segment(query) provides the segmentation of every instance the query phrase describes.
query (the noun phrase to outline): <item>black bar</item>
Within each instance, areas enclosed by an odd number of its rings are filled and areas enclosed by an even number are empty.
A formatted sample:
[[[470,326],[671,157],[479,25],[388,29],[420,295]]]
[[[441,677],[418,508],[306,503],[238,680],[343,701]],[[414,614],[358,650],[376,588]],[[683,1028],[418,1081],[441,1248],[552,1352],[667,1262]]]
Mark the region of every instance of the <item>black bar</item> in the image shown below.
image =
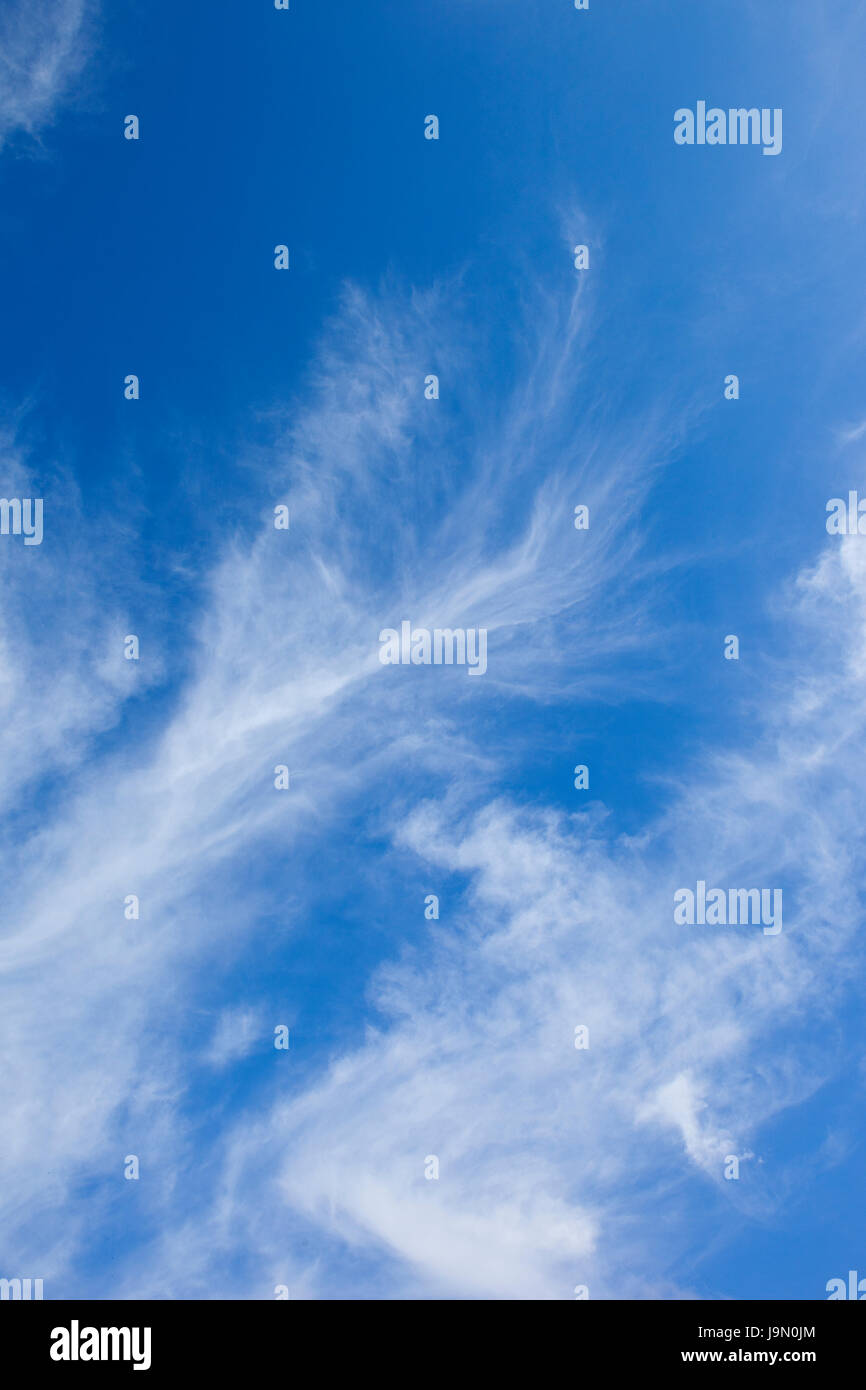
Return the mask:
[[[841,1301],[658,1302],[640,1301],[576,1301],[567,1303],[401,1302],[376,1304],[362,1299],[352,1303],[332,1301],[144,1302],[92,1301],[3,1302],[0,1306],[0,1324],[5,1368],[17,1363],[21,1373],[48,1372],[54,1377],[134,1374],[134,1357],[142,1364],[139,1373],[153,1377],[188,1372],[202,1385],[210,1375],[223,1381],[237,1374],[283,1373],[291,1380],[332,1373],[343,1356],[353,1374],[387,1371],[401,1380],[427,1376],[438,1367],[450,1378],[469,1361],[483,1366],[489,1376],[503,1352],[514,1375],[521,1374],[512,1353],[531,1355],[536,1363],[535,1382],[555,1378],[570,1366],[576,1374],[631,1372],[666,1375],[675,1368],[687,1374],[712,1366],[727,1372],[802,1367],[822,1377],[859,1366],[865,1315]],[[79,1351],[79,1360],[52,1359],[52,1346],[57,1353]],[[107,1359],[82,1359],[80,1352],[104,1351]]]

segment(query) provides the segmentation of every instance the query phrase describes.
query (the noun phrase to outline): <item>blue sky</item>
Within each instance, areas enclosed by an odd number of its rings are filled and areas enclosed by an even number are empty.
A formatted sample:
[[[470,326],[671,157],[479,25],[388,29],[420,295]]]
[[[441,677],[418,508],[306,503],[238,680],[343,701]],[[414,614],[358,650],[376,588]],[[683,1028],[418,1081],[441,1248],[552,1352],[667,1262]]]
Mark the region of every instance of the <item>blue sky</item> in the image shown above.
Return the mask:
[[[0,19],[0,368],[2,496],[44,498],[44,543],[0,535],[0,832],[9,870],[0,908],[2,1103],[0,1274],[44,1279],[47,1297],[291,1298],[568,1299],[584,1284],[593,1298],[823,1298],[828,1279],[866,1268],[864,1228],[863,837],[866,539],[826,534],[826,501],[865,488],[862,10],[857,4],[596,0],[582,13],[565,0],[371,0],[105,5],[63,0],[45,11],[11,0]],[[784,110],[783,152],[675,145],[673,111],[699,101]],[[673,892],[698,882],[783,888],[784,931],[674,924]],[[378,634],[402,621],[488,631],[488,671],[380,665]],[[573,529],[575,504],[590,506],[590,530]],[[140,116],[141,140],[122,138],[127,114]],[[124,400],[126,374],[140,376],[141,400]],[[590,790],[574,789],[574,765],[590,766]],[[290,506],[290,530],[274,531],[276,504]],[[590,246],[590,269],[573,268],[575,244]],[[729,633],[740,636],[740,661],[722,658]],[[423,139],[427,114],[439,115],[440,140]],[[273,268],[279,243],[290,246],[291,270]],[[124,920],[126,895],[140,897],[140,920]]]

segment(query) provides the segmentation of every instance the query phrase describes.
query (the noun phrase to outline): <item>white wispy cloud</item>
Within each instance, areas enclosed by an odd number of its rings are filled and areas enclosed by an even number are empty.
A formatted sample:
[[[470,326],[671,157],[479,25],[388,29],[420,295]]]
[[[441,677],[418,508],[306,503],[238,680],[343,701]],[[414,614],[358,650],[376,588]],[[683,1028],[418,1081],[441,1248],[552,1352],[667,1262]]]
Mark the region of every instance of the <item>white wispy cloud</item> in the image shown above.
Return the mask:
[[[469,719],[467,702],[567,693],[578,671],[587,692],[599,687],[610,657],[652,641],[656,629],[634,519],[673,433],[638,421],[613,432],[590,392],[576,414],[572,392],[585,346],[578,305],[550,302],[516,386],[495,414],[467,388],[458,429],[420,391],[433,326],[445,361],[472,350],[447,317],[448,287],[436,296],[350,293],[323,346],[308,394],[266,468],[250,467],[261,525],[220,552],[188,639],[196,643],[187,681],[145,737],[97,746],[94,735],[123,719],[138,676],[104,638],[105,553],[76,554],[75,688],[56,680],[53,702],[36,711],[28,785],[50,773],[56,745],[40,728],[76,729],[91,758],[65,768],[61,797],[48,795],[38,827],[8,822],[19,862],[16,896],[3,901],[2,982],[0,1099],[16,1135],[0,1166],[0,1195],[11,1263],[72,1281],[91,1240],[116,1217],[124,1153],[142,1157],[142,1209],[161,1236],[122,1273],[120,1292],[238,1293],[240,1276],[219,1275],[221,1257],[259,1271],[249,1289],[287,1281],[297,1296],[345,1293],[344,1253],[366,1261],[370,1284],[382,1294],[563,1297],[583,1282],[597,1295],[679,1291],[669,1267],[675,1242],[658,1239],[649,1216],[663,1200],[672,1225],[683,1216],[682,1186],[697,1169],[722,1203],[762,1201],[720,1181],[723,1153],[759,1151],[759,1120],[817,1085],[827,1058],[766,1057],[766,1038],[797,1011],[817,973],[827,1002],[844,972],[857,907],[851,776],[862,756],[864,566],[851,543],[830,552],[798,582],[797,614],[846,635],[845,653],[780,700],[781,671],[764,677],[765,733],[682,784],[672,809],[636,840],[612,841],[598,809],[574,818],[498,796],[489,752]],[[400,791],[391,814],[393,852],[467,879],[467,897],[425,928],[423,947],[378,973],[372,996],[389,1023],[292,1101],[254,1103],[237,1130],[219,1115],[220,1141],[205,1157],[192,1150],[189,1095],[205,1045],[186,1020],[185,997],[204,971],[244,946],[270,896],[244,869],[255,849],[291,854],[296,901],[315,904],[315,872],[302,859],[358,803],[376,796],[376,823],[389,822],[389,787],[407,749],[428,774],[423,798]],[[672,891],[699,876],[728,885],[781,875],[796,885],[783,936],[686,934],[672,923]],[[424,684],[378,665],[377,632],[406,616],[421,624],[490,628],[491,668],[482,683],[454,670]],[[24,587],[4,596],[9,668],[34,670],[44,637]],[[211,1056],[228,1067],[251,1042],[251,1015],[229,1011],[218,1022]],[[47,541],[38,554],[45,587],[64,578]],[[274,532],[270,509],[289,502],[292,531]],[[292,768],[292,794],[273,791],[275,763]],[[573,505],[590,504],[592,531],[573,532]],[[122,919],[126,894],[141,897],[141,921]],[[206,1209],[190,1213],[190,1182],[208,1193]],[[297,1232],[320,1244],[314,1259],[294,1249]],[[590,1026],[590,1051],[572,1047],[576,1024]],[[423,1179],[426,1154],[441,1159],[439,1182]],[[88,661],[103,695],[87,709]],[[114,1276],[88,1284],[105,1295],[119,1291]],[[827,796],[818,814],[810,795],[825,780]],[[9,802],[20,817],[25,774]]]
[[[35,136],[54,120],[60,103],[68,96],[90,53],[94,5],[88,0],[55,0],[49,5],[27,3],[27,0],[10,0],[0,13],[0,149],[16,133]]]
[[[248,1056],[256,1047],[261,1048],[263,1038],[267,1033],[260,1011],[240,1008],[229,1008],[221,1012],[216,1027],[207,1047],[207,1058],[210,1065],[219,1068]]]
[[[634,640],[622,626],[590,612],[592,597],[619,583],[620,547],[582,547],[570,524],[577,476],[581,500],[598,501],[598,534],[607,534],[601,499],[617,482],[637,506],[633,474],[655,454],[648,437],[596,470],[582,461],[600,456],[600,442],[589,429],[559,454],[569,399],[543,391],[550,432],[524,440],[532,405],[525,393],[502,432],[491,432],[483,414],[475,422],[471,456],[458,488],[449,484],[450,458],[426,462],[433,417],[421,426],[424,342],[434,312],[443,338],[450,325],[435,298],[349,295],[325,343],[305,408],[266,469],[255,471],[261,519],[248,541],[225,546],[205,586],[204,606],[175,652],[144,650],[140,664],[122,661],[122,636],[137,631],[150,594],[132,589],[118,615],[103,598],[117,572],[114,543],[99,523],[98,545],[60,482],[46,490],[46,540],[27,552],[9,540],[0,624],[5,635],[11,747],[20,771],[7,784],[6,846],[18,862],[17,891],[3,902],[0,966],[9,1003],[0,1020],[3,1054],[16,1059],[0,1082],[16,1141],[4,1156],[2,1192],[10,1257],[26,1264],[35,1251],[47,1277],[67,1267],[96,1211],[111,1212],[124,1153],[137,1151],[152,1179],[144,1205],[169,1201],[188,1138],[173,1120],[185,1096],[191,1048],[178,1002],[183,985],[253,928],[269,896],[250,887],[243,869],[252,846],[312,843],[346,805],[395,765],[406,748],[446,778],[458,752],[484,764],[453,717],[454,682],[409,691],[378,664],[378,631],[406,613],[441,624],[535,629],[565,613],[587,654]],[[189,678],[146,723],[136,722],[135,697],[170,671],[174,655]],[[422,459],[433,495],[407,525],[393,470],[409,480]],[[498,680],[521,674],[521,654],[503,642]],[[292,532],[274,532],[271,507],[287,497],[292,507]],[[273,791],[273,767],[285,761],[292,770],[291,796]],[[140,898],[141,919],[126,921],[122,904],[130,893]],[[51,596],[54,638],[49,642],[40,595]],[[85,1214],[72,1195],[99,1179]],[[503,506],[502,489],[522,499],[517,521]],[[536,652],[560,661],[542,630]],[[46,1248],[42,1212],[53,1212],[52,1243]],[[301,874],[294,889],[309,893],[313,880]],[[539,491],[529,481],[535,468],[547,479]],[[40,788],[38,825],[28,808]],[[580,351],[572,333],[564,351]]]
[[[689,1286],[675,1283],[676,1262],[690,1241],[683,1220],[695,1201],[712,1201],[720,1225],[771,1209],[787,1185],[785,1173],[767,1174],[760,1163],[760,1128],[773,1114],[804,1099],[839,1066],[832,1041],[810,1046],[796,1028],[804,1007],[829,1022],[856,963],[864,836],[856,811],[864,745],[866,562],[855,540],[829,551],[799,581],[786,620],[797,623],[799,640],[838,653],[780,705],[770,689],[764,727],[738,756],[722,755],[685,782],[673,807],[637,841],[611,841],[593,814],[567,816],[496,802],[468,813],[439,800],[418,808],[398,834],[432,870],[469,875],[469,897],[424,926],[425,940],[409,958],[380,970],[373,997],[390,1022],[300,1099],[278,1107],[254,1137],[258,1181],[272,1151],[286,1205],[353,1250],[390,1260],[388,1293],[419,1286],[427,1296],[564,1298],[581,1282],[600,1297],[689,1295]],[[785,931],[773,938],[754,928],[681,928],[672,922],[673,891],[699,877],[723,885],[786,883]],[[441,1161],[439,1181],[426,1181],[423,1162],[432,1153]],[[729,1154],[743,1162],[740,1182],[724,1181]],[[574,1050],[573,1029],[589,1026],[591,1049]],[[249,1143],[239,1131],[231,1160],[236,1168]],[[319,1293],[339,1279],[339,1262],[322,1276]]]

